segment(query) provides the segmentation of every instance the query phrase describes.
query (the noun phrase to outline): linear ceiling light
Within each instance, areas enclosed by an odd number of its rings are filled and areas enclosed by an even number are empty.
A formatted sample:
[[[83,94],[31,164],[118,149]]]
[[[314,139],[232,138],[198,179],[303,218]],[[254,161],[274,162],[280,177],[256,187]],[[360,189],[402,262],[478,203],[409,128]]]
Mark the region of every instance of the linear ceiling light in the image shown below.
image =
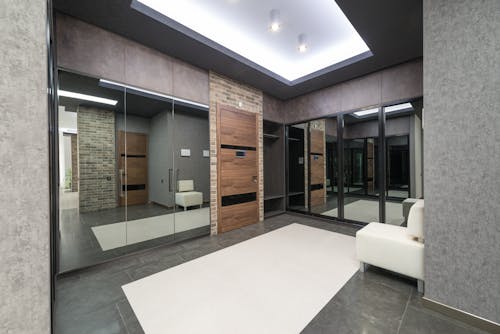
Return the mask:
[[[377,113],[379,110],[379,108],[373,108],[371,109],[365,110],[354,112],[354,116],[355,115],[359,117],[366,116],[368,115]]]
[[[95,96],[84,94],[73,92],[62,90],[58,90],[58,94],[59,96],[71,98],[83,100],[100,103],[114,106],[119,102],[116,100],[114,100]]]
[[[384,108],[384,111],[387,113],[395,111],[409,110],[413,110],[413,107],[411,103],[402,103],[404,104],[400,104],[387,107]]]
[[[99,85],[103,87],[112,88],[116,89],[117,88],[124,88],[132,90],[131,93],[135,93],[133,91],[139,92],[147,94],[158,97],[158,98],[167,99],[186,104],[203,108],[208,110],[209,106],[205,104],[199,103],[193,101],[175,97],[169,95],[158,93],[140,88],[104,79],[99,79]]]

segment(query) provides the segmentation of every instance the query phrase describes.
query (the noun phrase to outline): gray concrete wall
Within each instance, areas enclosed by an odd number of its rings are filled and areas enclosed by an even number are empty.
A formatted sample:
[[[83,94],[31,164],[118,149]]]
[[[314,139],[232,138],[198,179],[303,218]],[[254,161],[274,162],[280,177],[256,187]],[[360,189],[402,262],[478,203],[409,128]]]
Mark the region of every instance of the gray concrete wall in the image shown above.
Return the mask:
[[[422,81],[422,60],[416,60],[363,76],[286,101],[283,105],[283,115],[285,123],[293,123],[333,115],[345,111],[394,102],[403,101],[423,96]]]
[[[0,71],[1,75],[0,86],[0,195],[0,333],[50,333],[50,325],[49,190],[47,82],[46,13],[46,0],[3,0],[0,5]]]
[[[500,140],[499,136],[500,126],[500,1],[496,0],[424,0],[424,155],[425,239],[425,272],[426,290],[425,297],[500,324]]]

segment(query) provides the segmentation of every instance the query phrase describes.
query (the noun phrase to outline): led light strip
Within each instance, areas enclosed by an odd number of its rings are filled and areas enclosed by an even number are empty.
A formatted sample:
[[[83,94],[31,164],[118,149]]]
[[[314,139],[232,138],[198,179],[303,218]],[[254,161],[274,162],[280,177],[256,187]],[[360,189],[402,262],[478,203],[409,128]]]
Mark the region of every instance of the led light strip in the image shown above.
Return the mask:
[[[95,102],[104,104],[116,106],[118,102],[117,100],[114,100],[95,96],[84,94],[73,92],[62,90],[58,90],[58,94],[59,96],[71,98],[83,100]]]
[[[100,85],[105,87],[108,86],[112,86],[126,88],[151,95],[172,100],[175,101],[192,105],[207,109],[209,109],[208,105],[180,98],[175,97],[168,95],[154,92],[133,86],[128,85],[108,80],[102,79],[100,79],[99,82]]]

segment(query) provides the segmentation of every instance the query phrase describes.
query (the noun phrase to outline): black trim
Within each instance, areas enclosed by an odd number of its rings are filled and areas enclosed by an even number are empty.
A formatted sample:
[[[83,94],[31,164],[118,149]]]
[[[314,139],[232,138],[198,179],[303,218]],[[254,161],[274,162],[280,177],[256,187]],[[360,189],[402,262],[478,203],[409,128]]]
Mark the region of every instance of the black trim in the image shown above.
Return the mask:
[[[233,145],[221,144],[221,148],[226,149],[243,150],[252,151],[256,151],[256,147],[241,146],[237,145]]]
[[[256,201],[257,197],[257,193],[256,192],[252,192],[252,193],[239,194],[235,195],[223,196],[221,200],[221,206],[228,206],[245,203],[249,202]]]
[[[49,218],[50,274],[50,332],[55,333],[55,309],[56,297],[55,280],[59,267],[58,259],[59,239],[59,187],[58,183],[59,177],[59,159],[58,154],[59,150],[58,135],[58,80],[55,29],[54,14],[52,0],[46,0],[46,25],[47,67],[48,81],[47,79],[48,106],[49,168]]]
[[[338,218],[343,220],[344,216],[344,176],[343,178],[344,172],[344,150],[343,131],[344,119],[342,114],[337,117],[337,160],[338,164],[337,168],[338,172],[337,182],[338,212]]]
[[[141,190],[145,190],[146,188],[145,184],[138,184],[134,185],[122,185],[122,191],[128,191]]]
[[[140,155],[126,154],[128,155],[124,154],[121,154],[121,157],[134,158],[146,158],[146,155]]]
[[[319,190],[323,189],[324,187],[324,185],[322,184],[313,184],[315,185],[310,185],[310,191]]]
[[[386,213],[385,207],[386,199],[386,156],[385,158],[386,152],[385,147],[386,143],[385,134],[386,120],[386,116],[383,107],[379,107],[379,116],[378,120],[379,130],[378,136],[379,140],[378,159],[378,163],[379,173],[378,172],[379,184],[378,190],[379,196],[379,219],[380,223],[385,223]]]
[[[305,136],[307,136],[307,153],[309,154],[304,154],[304,157],[308,156],[308,177],[308,189],[311,185],[311,154],[310,156],[311,148],[311,135],[310,137],[311,131],[310,122],[307,122],[307,127],[306,125],[305,132],[306,130]],[[311,211],[311,192],[312,191],[308,190],[306,195],[307,201],[307,205],[306,210],[310,215]]]

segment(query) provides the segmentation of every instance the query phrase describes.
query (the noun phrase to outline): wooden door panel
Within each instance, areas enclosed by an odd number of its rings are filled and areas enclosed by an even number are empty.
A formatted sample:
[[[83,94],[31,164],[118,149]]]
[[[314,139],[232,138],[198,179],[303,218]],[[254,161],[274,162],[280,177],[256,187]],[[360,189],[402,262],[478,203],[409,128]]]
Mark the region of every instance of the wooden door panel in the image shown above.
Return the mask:
[[[121,183],[120,186],[125,191],[127,196],[120,197],[119,200],[120,205],[146,204],[148,201],[148,160],[148,139],[146,134],[119,131],[118,136],[119,171],[122,175],[119,179]],[[140,186],[141,189],[130,189],[134,186]]]
[[[325,144],[324,131],[319,130],[315,129],[311,129],[310,131],[311,149],[311,153],[325,154],[324,153],[324,146]]]
[[[221,167],[223,171],[223,176],[220,181],[221,191],[221,196],[225,196],[245,193],[256,192],[258,191],[257,177],[258,173],[257,164],[256,151],[245,151],[245,157],[237,157],[236,154],[237,150],[227,149],[221,149]]]
[[[326,202],[325,191],[324,189],[317,189],[319,190],[315,190],[311,191],[311,206],[315,206],[322,205]]]
[[[242,227],[251,224],[258,222],[258,205],[256,201],[251,202],[243,203],[229,206],[225,206],[221,207],[221,213],[220,215],[222,219],[219,223],[218,232],[225,232],[233,229]]]
[[[258,164],[257,115],[252,113],[225,106],[217,105],[218,148],[218,191],[219,195],[218,232],[224,232],[258,222],[259,218],[258,197]],[[222,206],[222,197],[256,192],[258,200]],[[246,147],[254,148],[256,150],[247,150]],[[235,147],[227,148],[226,145]],[[236,147],[241,147],[240,151]]]
[[[135,190],[131,191],[131,190],[127,191],[127,195],[126,196],[128,205],[145,204],[145,198],[147,203],[148,193],[147,189],[143,190]],[[120,197],[120,203],[121,205],[125,205],[125,195],[124,197]]]
[[[310,159],[311,157],[311,185],[320,184],[324,184],[325,180],[325,172],[324,157],[319,155],[315,155],[311,154]]]
[[[256,114],[247,112],[231,110],[221,106],[220,111],[220,143],[223,145],[230,145],[252,147],[257,147],[257,137]]]

